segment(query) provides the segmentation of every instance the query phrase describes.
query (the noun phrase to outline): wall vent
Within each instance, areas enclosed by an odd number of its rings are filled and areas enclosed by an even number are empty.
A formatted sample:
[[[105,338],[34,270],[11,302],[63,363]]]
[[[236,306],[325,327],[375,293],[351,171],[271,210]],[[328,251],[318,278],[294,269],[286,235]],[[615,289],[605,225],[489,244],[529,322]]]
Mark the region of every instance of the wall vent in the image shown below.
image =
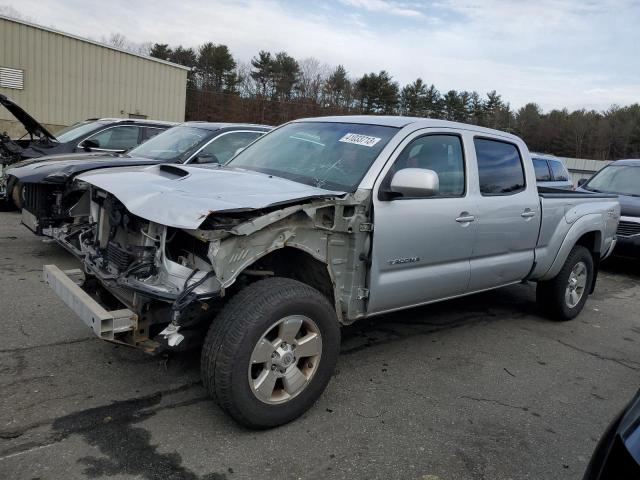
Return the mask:
[[[22,90],[24,87],[24,71],[19,69],[15,69],[6,67],[0,67],[0,87],[7,88],[18,89]]]

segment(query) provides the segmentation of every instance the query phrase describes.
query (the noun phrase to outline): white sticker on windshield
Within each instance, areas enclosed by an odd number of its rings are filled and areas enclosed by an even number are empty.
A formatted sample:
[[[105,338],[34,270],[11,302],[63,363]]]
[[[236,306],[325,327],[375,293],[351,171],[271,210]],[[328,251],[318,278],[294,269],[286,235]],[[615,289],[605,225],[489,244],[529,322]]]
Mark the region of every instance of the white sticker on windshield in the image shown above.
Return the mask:
[[[346,133],[339,141],[341,142],[359,145],[363,146],[372,147],[378,143],[381,139],[381,138],[359,134],[353,133]]]

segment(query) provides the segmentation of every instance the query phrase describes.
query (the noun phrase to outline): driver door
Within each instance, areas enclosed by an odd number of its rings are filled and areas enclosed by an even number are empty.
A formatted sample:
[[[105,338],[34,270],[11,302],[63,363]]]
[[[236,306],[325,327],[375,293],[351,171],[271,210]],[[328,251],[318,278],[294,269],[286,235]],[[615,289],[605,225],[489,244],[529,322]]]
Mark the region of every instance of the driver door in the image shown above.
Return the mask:
[[[463,138],[460,134],[445,129],[435,132],[430,129],[416,132],[408,137],[396,151],[400,151],[387,165],[377,181],[374,191],[374,226],[372,260],[369,283],[370,290],[368,313],[380,313],[467,293],[470,274],[470,261],[476,228],[469,170],[464,157]],[[428,197],[410,197],[389,193],[391,179],[395,172],[405,168],[422,168],[432,170],[438,174],[439,186],[438,191]]]

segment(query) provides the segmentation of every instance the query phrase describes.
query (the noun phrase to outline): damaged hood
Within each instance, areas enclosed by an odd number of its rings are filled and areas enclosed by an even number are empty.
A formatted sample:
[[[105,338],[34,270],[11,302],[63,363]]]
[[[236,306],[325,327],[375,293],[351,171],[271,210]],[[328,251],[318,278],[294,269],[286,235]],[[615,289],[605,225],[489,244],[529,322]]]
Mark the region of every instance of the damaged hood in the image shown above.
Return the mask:
[[[101,168],[118,167],[137,165],[151,165],[161,163],[157,160],[140,157],[131,157],[120,154],[97,152],[81,153],[54,155],[21,161],[12,165],[6,173],[15,177],[23,183],[38,183],[51,175],[58,175],[61,181],[87,171]]]
[[[47,129],[24,110],[6,95],[0,94],[0,104],[4,106],[24,127],[27,132],[32,135],[38,137],[45,137],[56,142],[56,137],[50,133]]]
[[[127,167],[84,173],[77,178],[112,194],[132,213],[140,217],[160,224],[183,229],[197,229],[211,213],[257,210],[276,205],[284,205],[307,199],[333,197],[346,194],[314,187],[282,178],[253,171],[221,167],[205,168],[164,164],[147,167]]]

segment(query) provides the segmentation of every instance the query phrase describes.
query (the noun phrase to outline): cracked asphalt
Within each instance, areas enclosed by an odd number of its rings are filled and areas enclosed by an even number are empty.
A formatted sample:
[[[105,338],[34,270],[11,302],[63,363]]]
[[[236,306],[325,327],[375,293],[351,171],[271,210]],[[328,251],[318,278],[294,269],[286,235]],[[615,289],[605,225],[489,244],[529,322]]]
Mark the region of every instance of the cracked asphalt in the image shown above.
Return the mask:
[[[559,324],[542,318],[536,310],[534,285],[521,285],[365,321],[343,330],[342,353],[336,374],[322,398],[301,419],[275,430],[255,432],[238,427],[207,397],[199,379],[198,353],[159,358],[96,340],[41,280],[42,265],[51,262],[70,269],[77,263],[57,245],[44,243],[19,225],[19,217],[15,212],[0,213],[0,449],[0,479],[68,479],[79,478],[225,480],[240,479],[407,479],[430,480],[465,479],[580,479],[600,434],[640,385],[640,265],[619,258],[604,264],[597,290],[577,320]]]

